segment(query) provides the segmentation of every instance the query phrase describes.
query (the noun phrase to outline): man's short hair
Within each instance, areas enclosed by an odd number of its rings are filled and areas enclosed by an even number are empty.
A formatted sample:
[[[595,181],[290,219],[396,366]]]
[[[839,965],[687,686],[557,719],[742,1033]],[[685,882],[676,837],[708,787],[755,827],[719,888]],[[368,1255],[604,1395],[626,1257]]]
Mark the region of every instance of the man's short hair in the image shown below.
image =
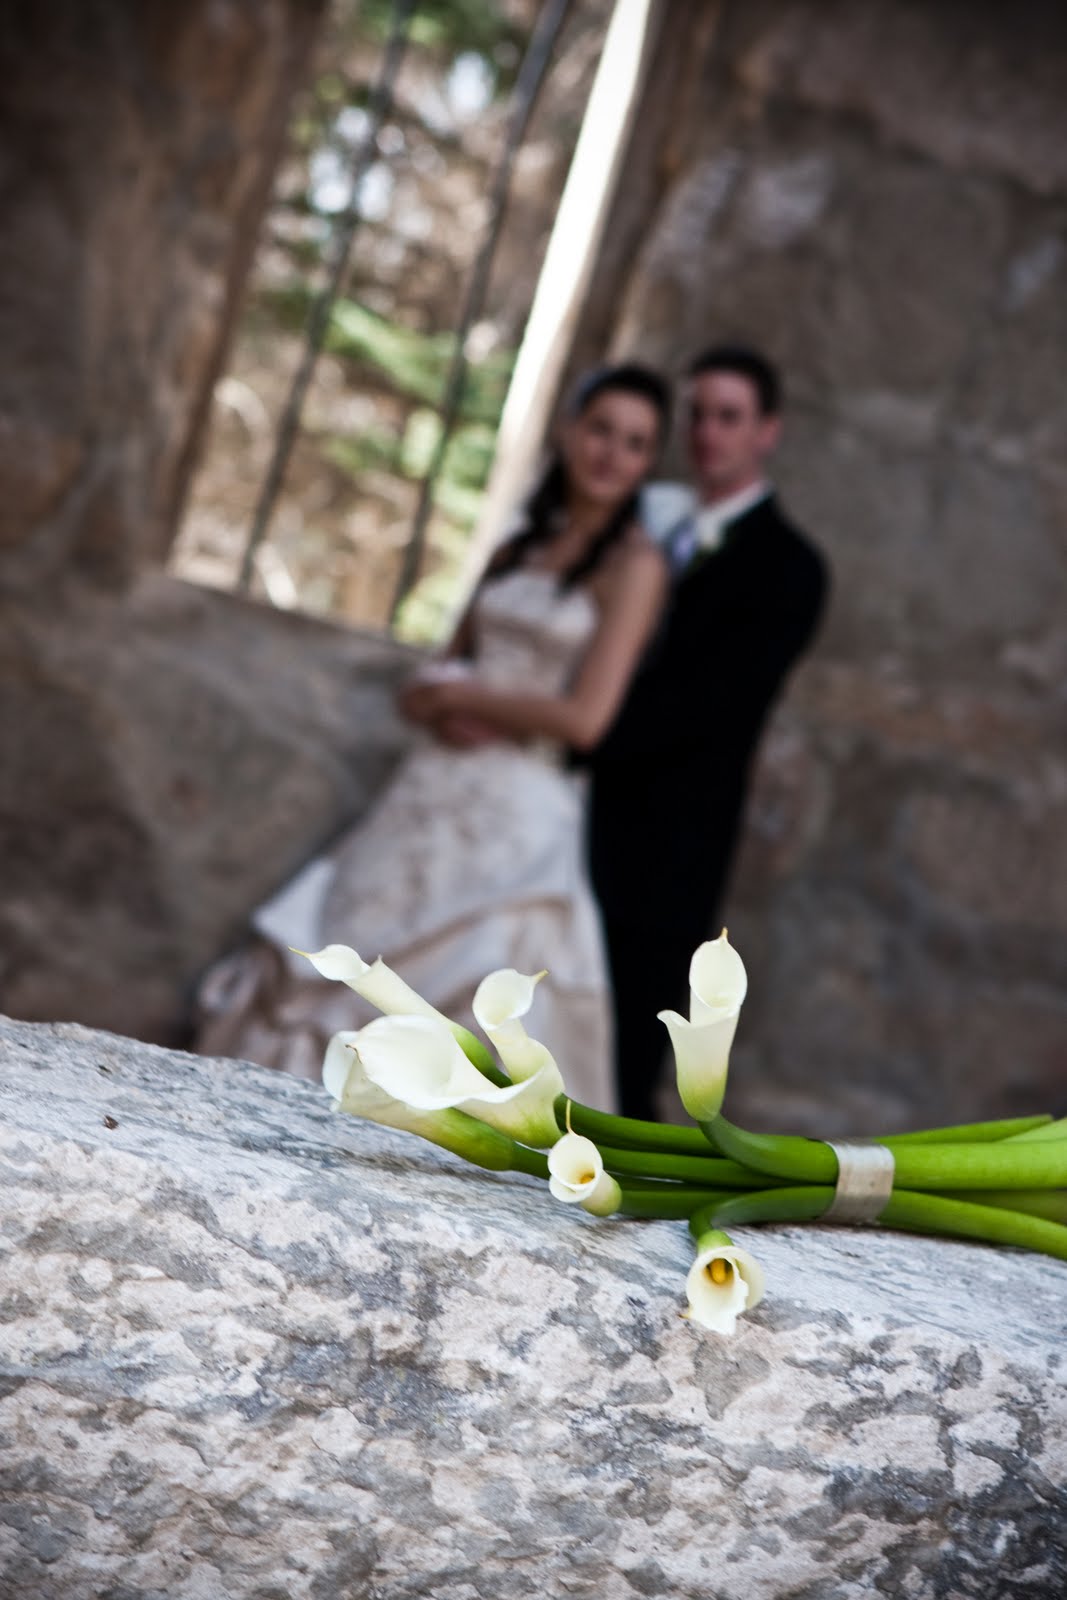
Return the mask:
[[[739,375],[749,380],[755,388],[760,412],[765,416],[778,416],[783,406],[783,389],[781,377],[776,367],[758,351],[749,346],[723,343],[709,347],[694,359],[688,369],[687,376],[692,379],[708,373],[725,372]]]

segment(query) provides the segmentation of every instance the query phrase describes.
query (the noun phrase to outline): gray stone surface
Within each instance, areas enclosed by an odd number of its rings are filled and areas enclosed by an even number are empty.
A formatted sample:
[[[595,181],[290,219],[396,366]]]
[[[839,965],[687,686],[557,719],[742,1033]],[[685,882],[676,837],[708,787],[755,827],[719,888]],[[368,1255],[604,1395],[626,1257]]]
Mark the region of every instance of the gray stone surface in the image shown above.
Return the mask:
[[[331,1116],[319,1090],[241,1063],[204,1061],[74,1027],[0,1022],[0,1150],[6,1202],[0,1230],[0,1593],[4,1600],[515,1600],[521,1596],[684,1596],[692,1600],[865,1600],[873,1594],[934,1600],[1060,1597],[1067,1582],[1067,1359],[1063,1348],[1065,1265],[1021,1254],[881,1233],[811,1228],[740,1231],[768,1269],[768,1299],[724,1342],[679,1319],[690,1249],[682,1225],[599,1222],[558,1209],[532,1180],[487,1176],[400,1136]]]

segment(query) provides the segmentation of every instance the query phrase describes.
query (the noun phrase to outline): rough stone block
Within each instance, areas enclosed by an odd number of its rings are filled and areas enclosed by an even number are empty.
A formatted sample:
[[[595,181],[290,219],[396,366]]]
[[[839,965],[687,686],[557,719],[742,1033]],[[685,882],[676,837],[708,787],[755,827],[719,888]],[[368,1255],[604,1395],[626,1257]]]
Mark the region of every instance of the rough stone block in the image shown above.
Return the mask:
[[[249,911],[367,805],[407,739],[392,706],[392,693],[412,654],[397,644],[149,573],[129,593],[118,597],[73,584],[58,600],[32,608],[0,606],[0,718],[7,735],[0,787],[0,1009],[30,1018],[71,1018],[169,1042],[196,973],[243,933]]]
[[[82,1029],[0,1022],[0,1152],[7,1192],[0,1259],[0,1594],[7,1600],[356,1600],[673,1596],[697,1600],[1055,1597],[1067,1582],[1067,1364],[1062,1342],[1065,1266],[1042,1258],[935,1240],[826,1228],[743,1230],[768,1272],[768,1299],[724,1341],[679,1318],[690,1249],[681,1225],[597,1221],[559,1209],[533,1180],[487,1176],[400,1136],[331,1115],[320,1091],[243,1064],[196,1059]]]

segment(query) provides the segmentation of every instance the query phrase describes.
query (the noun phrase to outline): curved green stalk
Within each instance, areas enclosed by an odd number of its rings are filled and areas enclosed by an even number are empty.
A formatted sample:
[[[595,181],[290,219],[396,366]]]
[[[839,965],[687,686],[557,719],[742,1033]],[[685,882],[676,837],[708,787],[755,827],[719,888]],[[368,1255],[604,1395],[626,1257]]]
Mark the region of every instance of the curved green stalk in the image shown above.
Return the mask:
[[[835,1192],[832,1185],[810,1186],[806,1185],[725,1195],[710,1216],[710,1225],[717,1226],[764,1222],[818,1221],[832,1202]]]
[[[523,1172],[545,1180],[549,1179],[549,1171],[547,1157],[544,1153],[515,1142],[512,1154],[511,1170]]]
[[[1049,1140],[1024,1143],[1010,1140],[976,1144],[910,1144],[889,1139],[881,1141],[894,1153],[896,1185],[905,1190],[1010,1188],[1025,1189],[1067,1186],[1067,1140]],[[756,1134],[736,1127],[719,1116],[708,1126],[726,1156],[759,1172],[812,1185],[836,1182],[838,1158],[826,1143],[796,1136]]]
[[[458,1043],[466,1056],[491,1083],[498,1087],[505,1087],[511,1085],[511,1079],[501,1068],[485,1044],[467,1029],[456,1024],[451,1026]]]
[[[1011,1136],[1012,1143],[1037,1142],[1067,1138],[1067,1117],[1056,1120],[1048,1119],[1043,1125]]]
[[[877,1226],[927,1234],[970,1238],[987,1243],[1016,1246],[1067,1260],[1067,1226],[1040,1217],[963,1200],[902,1190],[894,1192],[878,1219]],[[832,1186],[804,1186],[726,1196],[704,1204],[702,1219],[707,1225],[727,1227],[744,1223],[819,1220],[833,1199]]]
[[[937,1197],[953,1200],[965,1200],[971,1203],[1027,1213],[1067,1226],[1067,1189],[997,1189],[992,1190],[940,1191]]]
[[[706,1187],[767,1187],[765,1176],[735,1162],[710,1156],[698,1158],[658,1152],[616,1148],[602,1144],[598,1147],[606,1169],[617,1176],[623,1175],[674,1180]]]
[[[703,1188],[664,1183],[659,1185],[622,1182],[620,1186],[622,1196],[619,1212],[629,1216],[663,1220],[687,1220],[697,1208],[730,1198],[728,1192],[718,1192]]]
[[[982,1242],[1009,1245],[1040,1252],[1067,1261],[1067,1226],[1037,1216],[975,1203],[969,1200],[949,1199],[939,1196],[901,1191],[894,1193],[879,1219],[879,1224],[908,1231],[943,1234],[972,1238]]]
[[[1045,1113],[1030,1116],[918,1130],[879,1137],[879,1142],[895,1145],[903,1143],[914,1144],[975,1142],[989,1142],[1023,1137],[1048,1137],[1042,1130],[1053,1124],[1051,1114]]]
[[[709,1141],[699,1128],[623,1117],[599,1111],[561,1095],[556,1098],[554,1109],[559,1127],[563,1130],[567,1125],[567,1108],[569,1104],[571,1129],[591,1139],[599,1146],[602,1142],[614,1148],[638,1149],[703,1157],[709,1155]]]

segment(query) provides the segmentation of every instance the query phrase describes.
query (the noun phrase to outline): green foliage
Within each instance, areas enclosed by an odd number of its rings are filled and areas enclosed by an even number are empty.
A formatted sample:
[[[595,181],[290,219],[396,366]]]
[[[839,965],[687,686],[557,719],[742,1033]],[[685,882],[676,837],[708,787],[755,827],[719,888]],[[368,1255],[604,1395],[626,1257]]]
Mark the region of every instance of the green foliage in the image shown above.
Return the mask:
[[[453,332],[421,333],[397,321],[380,316],[354,300],[340,300],[334,307],[326,346],[335,354],[358,360],[386,375],[392,387],[415,399],[434,405],[440,404],[455,345]],[[514,359],[514,352],[497,353],[467,368],[460,413],[463,418],[494,425],[498,419]]]
[[[485,55],[493,62],[512,63],[522,40],[522,33],[502,12],[502,8],[485,0],[422,0],[416,7],[410,29],[411,41],[427,49],[453,54],[470,51]],[[393,0],[364,0],[357,14],[357,24],[362,34],[383,42],[390,32],[394,8]]]
[[[440,405],[455,345],[455,336],[450,330],[424,334],[398,321],[379,315],[358,301],[343,299],[334,303],[326,343],[329,352],[380,375],[388,388],[411,401],[434,407]],[[515,357],[513,349],[500,350],[467,367],[459,418],[495,429],[501,411]],[[274,323],[289,331],[300,332],[306,325],[312,295],[308,284],[297,280],[284,287],[265,290],[257,297],[263,323]]]

